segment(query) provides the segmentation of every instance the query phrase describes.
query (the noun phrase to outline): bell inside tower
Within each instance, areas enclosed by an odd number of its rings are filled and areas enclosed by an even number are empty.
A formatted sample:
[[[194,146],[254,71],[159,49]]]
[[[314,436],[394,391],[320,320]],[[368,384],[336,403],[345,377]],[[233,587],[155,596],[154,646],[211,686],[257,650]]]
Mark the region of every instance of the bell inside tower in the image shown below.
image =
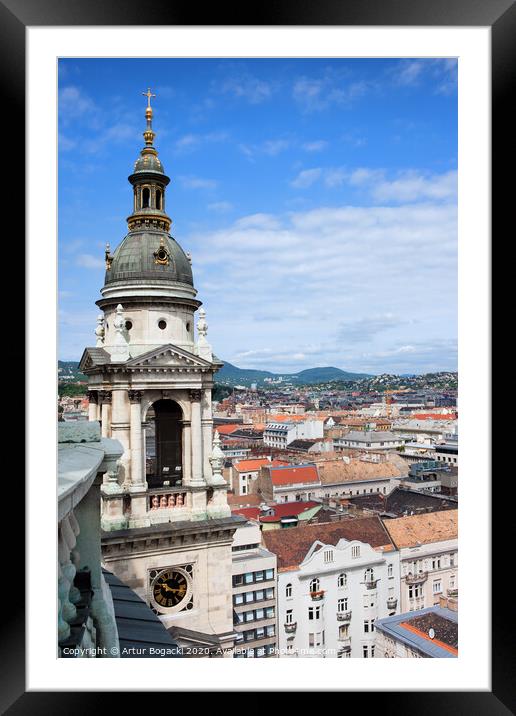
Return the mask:
[[[165,485],[181,485],[183,476],[182,453],[182,411],[179,405],[173,400],[161,399],[152,404],[147,413],[146,428],[146,477],[149,487],[161,487]]]

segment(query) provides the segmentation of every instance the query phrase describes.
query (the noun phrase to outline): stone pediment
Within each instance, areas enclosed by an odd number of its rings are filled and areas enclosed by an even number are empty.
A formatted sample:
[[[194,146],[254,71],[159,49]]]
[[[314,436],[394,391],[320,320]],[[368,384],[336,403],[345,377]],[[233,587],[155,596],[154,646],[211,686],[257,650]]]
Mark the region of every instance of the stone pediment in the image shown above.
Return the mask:
[[[109,353],[103,348],[91,347],[85,349],[78,366],[79,370],[84,373],[99,366],[102,366],[110,363],[111,359]]]
[[[211,363],[183,349],[171,344],[168,344],[135,357],[125,363],[123,367],[148,370],[155,368],[172,368],[201,369],[212,368]]]

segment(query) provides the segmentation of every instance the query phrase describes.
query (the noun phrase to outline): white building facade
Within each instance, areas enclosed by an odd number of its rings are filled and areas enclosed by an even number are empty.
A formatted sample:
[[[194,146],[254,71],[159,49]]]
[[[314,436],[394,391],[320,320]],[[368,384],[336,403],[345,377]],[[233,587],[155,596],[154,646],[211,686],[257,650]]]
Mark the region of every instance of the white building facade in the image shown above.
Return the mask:
[[[280,656],[290,658],[300,657],[339,658],[374,658],[375,636],[374,623],[376,619],[397,613],[399,602],[399,555],[394,551],[384,553],[363,542],[341,539],[336,545],[323,543],[316,540],[297,569],[278,572],[278,627]]]

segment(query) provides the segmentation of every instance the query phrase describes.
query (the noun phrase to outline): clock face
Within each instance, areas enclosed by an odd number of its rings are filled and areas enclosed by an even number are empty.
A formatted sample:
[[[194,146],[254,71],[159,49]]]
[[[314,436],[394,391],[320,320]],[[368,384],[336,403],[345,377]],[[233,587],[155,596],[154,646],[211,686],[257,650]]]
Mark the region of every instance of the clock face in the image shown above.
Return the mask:
[[[182,570],[175,568],[171,568],[162,571],[156,576],[151,585],[152,597],[158,608],[166,610],[177,607],[189,597],[191,591],[187,574]]]

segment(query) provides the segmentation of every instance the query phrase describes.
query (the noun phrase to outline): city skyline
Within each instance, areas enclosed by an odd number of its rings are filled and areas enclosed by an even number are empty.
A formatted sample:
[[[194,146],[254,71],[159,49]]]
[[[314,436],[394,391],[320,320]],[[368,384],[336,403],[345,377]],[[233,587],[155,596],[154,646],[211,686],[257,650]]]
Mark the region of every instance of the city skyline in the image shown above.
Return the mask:
[[[452,60],[60,60],[59,262],[60,358],[78,361],[85,345],[93,345],[98,292],[103,280],[105,243],[114,250],[126,233],[124,219],[131,210],[131,189],[126,179],[143,143],[145,89],[152,87],[157,150],[172,181],[168,190],[167,210],[173,220],[171,233],[192,256],[195,285],[207,312],[210,342],[218,356],[240,367],[291,373],[310,367],[329,365],[358,372],[420,373],[456,369],[457,252],[456,205],[456,62]]]

